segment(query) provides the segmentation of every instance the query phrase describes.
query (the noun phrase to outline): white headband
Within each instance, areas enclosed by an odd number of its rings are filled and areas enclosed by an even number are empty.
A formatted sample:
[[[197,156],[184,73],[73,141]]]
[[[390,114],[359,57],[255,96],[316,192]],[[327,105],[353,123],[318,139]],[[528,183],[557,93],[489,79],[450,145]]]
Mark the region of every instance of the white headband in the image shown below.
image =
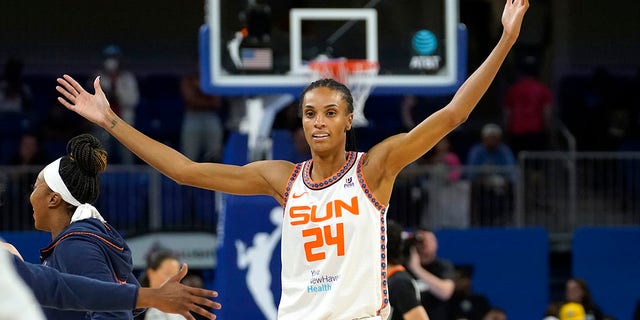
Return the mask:
[[[58,159],[46,166],[43,171],[44,179],[47,184],[51,190],[60,194],[63,200],[77,207],[82,204],[76,199],[72,195],[64,183],[59,173],[59,169],[61,158]]]
[[[59,174],[59,169],[61,158],[58,159],[46,166],[43,170],[43,174],[45,182],[51,190],[60,194],[63,200],[72,205],[77,207],[72,217],[71,222],[76,222],[74,221],[90,218],[97,218],[103,222],[106,222],[95,207],[87,203],[81,204],[70,192]]]

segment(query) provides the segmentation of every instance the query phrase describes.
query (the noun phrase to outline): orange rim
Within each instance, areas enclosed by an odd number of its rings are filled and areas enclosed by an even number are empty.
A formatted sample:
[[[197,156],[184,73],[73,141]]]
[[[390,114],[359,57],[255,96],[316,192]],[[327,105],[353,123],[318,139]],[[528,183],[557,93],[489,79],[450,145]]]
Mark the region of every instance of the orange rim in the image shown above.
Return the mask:
[[[378,69],[379,65],[377,61],[362,59],[332,59],[334,60],[316,61],[309,62],[309,68],[312,70],[325,76],[331,76],[335,79],[341,82],[344,82],[344,77],[358,72],[373,71]]]

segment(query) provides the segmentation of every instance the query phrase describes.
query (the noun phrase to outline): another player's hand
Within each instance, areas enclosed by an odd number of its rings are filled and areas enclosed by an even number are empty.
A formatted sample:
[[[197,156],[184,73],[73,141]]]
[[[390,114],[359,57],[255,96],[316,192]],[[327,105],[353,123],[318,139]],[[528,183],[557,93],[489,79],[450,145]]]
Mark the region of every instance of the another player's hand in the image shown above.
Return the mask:
[[[58,101],[67,108],[77,113],[87,119],[103,127],[109,124],[114,115],[105,94],[101,88],[100,83],[100,77],[96,77],[94,81],[94,86],[95,94],[91,94],[84,89],[77,81],[70,76],[65,74],[62,78],[58,78],[57,81],[60,85],[55,87],[62,97],[58,97]]]
[[[22,260],[24,261],[23,257],[21,255],[17,249],[11,244],[0,240],[0,248],[4,248],[5,249],[10,253],[17,256],[18,257]]]
[[[189,320],[195,320],[190,311],[201,315],[209,319],[216,319],[216,316],[207,308],[216,309],[220,309],[222,305],[209,299],[218,297],[218,293],[215,291],[191,287],[179,283],[187,273],[188,269],[187,264],[183,264],[180,272],[166,281],[161,287],[156,289],[140,288],[138,299],[136,306],[137,308],[154,307],[164,312],[179,314]]]
[[[503,32],[511,38],[515,40],[519,35],[524,15],[527,10],[529,6],[529,0],[506,0],[506,2],[502,16],[501,20],[503,27]]]

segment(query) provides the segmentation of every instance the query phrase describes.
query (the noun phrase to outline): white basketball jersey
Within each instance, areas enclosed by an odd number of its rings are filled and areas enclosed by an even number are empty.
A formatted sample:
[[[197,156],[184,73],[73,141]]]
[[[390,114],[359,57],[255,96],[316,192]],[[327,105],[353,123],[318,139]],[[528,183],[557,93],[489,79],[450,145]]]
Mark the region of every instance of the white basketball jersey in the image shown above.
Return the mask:
[[[311,181],[312,160],[297,164],[290,178],[285,195],[282,241],[282,293],[278,314],[278,320],[324,320],[387,319],[389,313],[386,271],[386,209],[369,190],[362,173],[363,153],[349,152],[344,166],[330,178],[317,182]]]

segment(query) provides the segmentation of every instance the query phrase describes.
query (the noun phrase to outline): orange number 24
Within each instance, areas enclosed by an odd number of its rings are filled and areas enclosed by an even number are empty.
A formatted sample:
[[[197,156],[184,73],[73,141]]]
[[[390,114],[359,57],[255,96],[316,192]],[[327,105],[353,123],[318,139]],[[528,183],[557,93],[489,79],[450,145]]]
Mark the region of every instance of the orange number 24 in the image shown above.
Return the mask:
[[[327,225],[323,227],[318,227],[302,230],[302,237],[313,237],[313,239],[305,242],[304,247],[307,261],[311,262],[325,259],[326,255],[324,250],[314,252],[315,249],[320,249],[326,245],[337,245],[337,256],[344,256],[344,227],[343,223],[339,223],[334,226],[336,226],[336,232],[335,236],[333,235],[331,225]]]

